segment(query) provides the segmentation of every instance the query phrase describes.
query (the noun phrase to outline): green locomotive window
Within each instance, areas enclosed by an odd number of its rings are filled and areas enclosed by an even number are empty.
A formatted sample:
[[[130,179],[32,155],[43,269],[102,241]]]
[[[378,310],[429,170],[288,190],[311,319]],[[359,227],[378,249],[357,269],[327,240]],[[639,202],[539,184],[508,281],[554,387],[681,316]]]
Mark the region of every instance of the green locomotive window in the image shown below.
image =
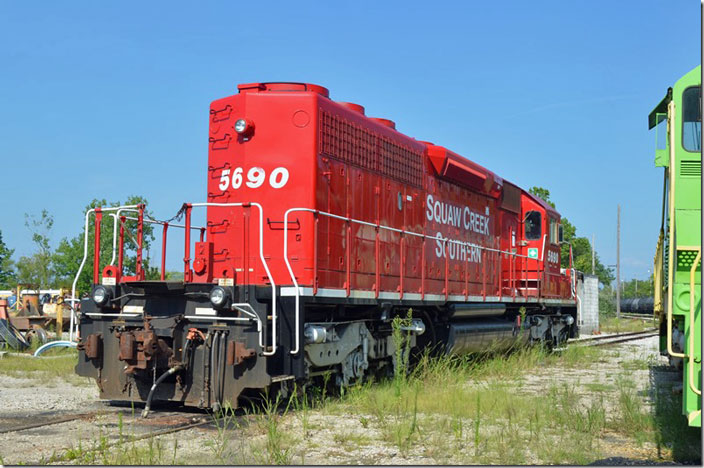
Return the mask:
[[[528,240],[533,240],[540,239],[542,234],[541,229],[541,216],[540,212],[536,211],[531,211],[526,214],[525,223],[525,238]]]
[[[691,87],[684,90],[682,97],[683,109],[682,144],[685,150],[692,152],[701,152],[701,87]]]

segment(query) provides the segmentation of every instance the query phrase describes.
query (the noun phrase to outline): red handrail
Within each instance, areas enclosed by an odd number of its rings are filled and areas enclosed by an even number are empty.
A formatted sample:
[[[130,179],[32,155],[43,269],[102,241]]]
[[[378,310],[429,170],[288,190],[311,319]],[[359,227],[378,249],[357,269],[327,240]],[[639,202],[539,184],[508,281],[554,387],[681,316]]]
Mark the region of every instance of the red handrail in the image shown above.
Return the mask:
[[[95,225],[94,248],[94,268],[93,283],[98,285],[100,277],[100,249],[101,231],[102,211],[100,207],[96,207],[95,210]]]

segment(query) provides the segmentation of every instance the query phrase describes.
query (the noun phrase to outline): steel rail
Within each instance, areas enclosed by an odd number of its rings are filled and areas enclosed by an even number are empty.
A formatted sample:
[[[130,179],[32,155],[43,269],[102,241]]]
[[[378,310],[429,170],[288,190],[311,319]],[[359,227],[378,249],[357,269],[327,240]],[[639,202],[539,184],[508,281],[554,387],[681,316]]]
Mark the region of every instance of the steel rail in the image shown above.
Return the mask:
[[[637,336],[633,336],[615,340],[598,342],[593,344],[587,345],[585,346],[605,346],[615,344],[642,339],[648,338],[650,337],[657,336],[659,332],[651,332],[647,334]]]
[[[657,336],[659,332],[657,328],[654,328],[643,331],[623,333],[601,336],[596,336],[580,339],[567,341],[568,343],[577,346],[583,346],[587,347],[592,346],[603,346],[631,341]]]
[[[633,336],[642,334],[651,333],[658,330],[655,327],[650,329],[640,331],[632,332],[619,333],[607,335],[598,335],[582,338],[572,340],[570,341],[574,343],[607,340],[613,338],[618,338],[622,337]]]
[[[137,435],[133,435],[126,437],[122,440],[118,440],[95,447],[86,449],[86,452],[93,452],[116,446],[121,444],[130,443],[142,440],[155,438],[160,436],[178,432],[208,425],[213,424],[226,418],[227,416],[216,417],[211,415],[206,419],[167,428],[148,432],[144,434]],[[66,453],[71,449],[63,448],[64,456],[59,456],[57,461],[65,461]],[[239,415],[232,418],[238,421],[241,420],[249,415]],[[173,417],[171,414],[160,418],[145,420],[151,421]],[[142,419],[135,419],[141,421],[145,421]]]
[[[86,419],[118,412],[117,410],[113,411],[105,410],[87,413],[82,413],[55,418],[39,422],[29,423],[7,428],[0,429],[0,434],[22,431],[46,426],[59,424],[69,422],[80,419]]]

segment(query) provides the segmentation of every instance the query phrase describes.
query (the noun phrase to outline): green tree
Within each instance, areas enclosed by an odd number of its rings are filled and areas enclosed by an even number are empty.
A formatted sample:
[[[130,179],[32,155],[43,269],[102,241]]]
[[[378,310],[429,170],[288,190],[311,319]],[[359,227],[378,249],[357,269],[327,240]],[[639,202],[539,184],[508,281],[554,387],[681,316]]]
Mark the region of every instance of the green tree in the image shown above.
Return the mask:
[[[592,255],[592,246],[590,241],[585,237],[577,237],[577,232],[576,228],[566,217],[562,217],[560,221],[563,227],[563,243],[561,247],[561,266],[565,268],[569,267],[570,249],[570,244],[572,248],[573,267],[581,272],[591,273]],[[597,253],[595,253],[595,274],[603,285],[609,285],[614,279],[613,273],[601,262]],[[540,198],[550,205],[555,209],[555,205],[550,199],[550,194],[549,190],[542,187],[533,186],[529,190],[530,193]]]
[[[58,283],[63,287],[71,287],[81,262],[84,256],[84,233],[82,228],[76,236],[62,239],[53,256],[56,275]],[[81,293],[90,292],[93,281],[93,263],[95,247],[95,218],[91,216],[88,226],[88,252],[85,264],[77,283],[77,290]],[[133,220],[125,220],[125,230],[123,275],[134,275],[136,268],[136,258],[137,248],[136,243],[138,222]],[[114,218],[105,211],[100,224],[101,233],[100,240],[100,271],[111,262],[113,251],[113,236]],[[150,265],[149,250],[154,239],[153,226],[148,223],[144,223],[143,232],[143,259],[142,263],[146,279],[157,279],[159,275],[158,270]],[[130,196],[122,204],[118,201],[108,203],[105,199],[94,199],[85,208],[81,224],[83,228],[85,218],[85,214],[88,210],[99,207],[113,207],[124,205],[146,204],[146,198],[139,196]],[[151,211],[145,210],[145,218],[152,217]],[[124,212],[125,216],[136,217],[136,213]]]
[[[50,245],[51,231],[53,227],[54,220],[52,215],[44,208],[38,217],[25,213],[25,226],[29,229],[32,234],[32,241],[35,245],[35,252],[29,257],[21,257],[17,265],[18,273],[18,278],[20,282],[34,285],[40,288],[46,288],[54,286],[54,277],[52,269],[52,250]]]
[[[2,233],[0,230],[0,288],[5,289],[11,288],[16,285],[17,279],[14,262],[11,257],[14,253],[14,249],[9,249],[4,242],[2,238]]]
[[[622,292],[620,297],[624,299],[647,297],[653,297],[654,285],[652,278],[649,278],[644,280],[636,279],[631,279],[631,280],[622,282]]]

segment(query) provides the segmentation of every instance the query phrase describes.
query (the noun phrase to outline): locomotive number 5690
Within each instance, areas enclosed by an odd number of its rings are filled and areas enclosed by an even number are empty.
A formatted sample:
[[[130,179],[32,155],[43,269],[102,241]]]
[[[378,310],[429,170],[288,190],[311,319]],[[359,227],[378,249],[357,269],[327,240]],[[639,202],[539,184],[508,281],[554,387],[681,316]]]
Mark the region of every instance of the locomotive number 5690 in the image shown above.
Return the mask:
[[[231,185],[234,190],[240,188],[243,182],[243,168],[238,167],[234,169],[230,180],[230,169],[224,169],[221,174],[220,178],[220,182],[218,186],[220,190],[225,191]],[[250,188],[258,188],[264,184],[266,177],[266,171],[260,167],[252,167],[247,172],[247,179],[244,184]],[[287,169],[283,167],[277,167],[269,174],[269,185],[275,189],[279,189],[287,184],[289,177],[289,173]]]

